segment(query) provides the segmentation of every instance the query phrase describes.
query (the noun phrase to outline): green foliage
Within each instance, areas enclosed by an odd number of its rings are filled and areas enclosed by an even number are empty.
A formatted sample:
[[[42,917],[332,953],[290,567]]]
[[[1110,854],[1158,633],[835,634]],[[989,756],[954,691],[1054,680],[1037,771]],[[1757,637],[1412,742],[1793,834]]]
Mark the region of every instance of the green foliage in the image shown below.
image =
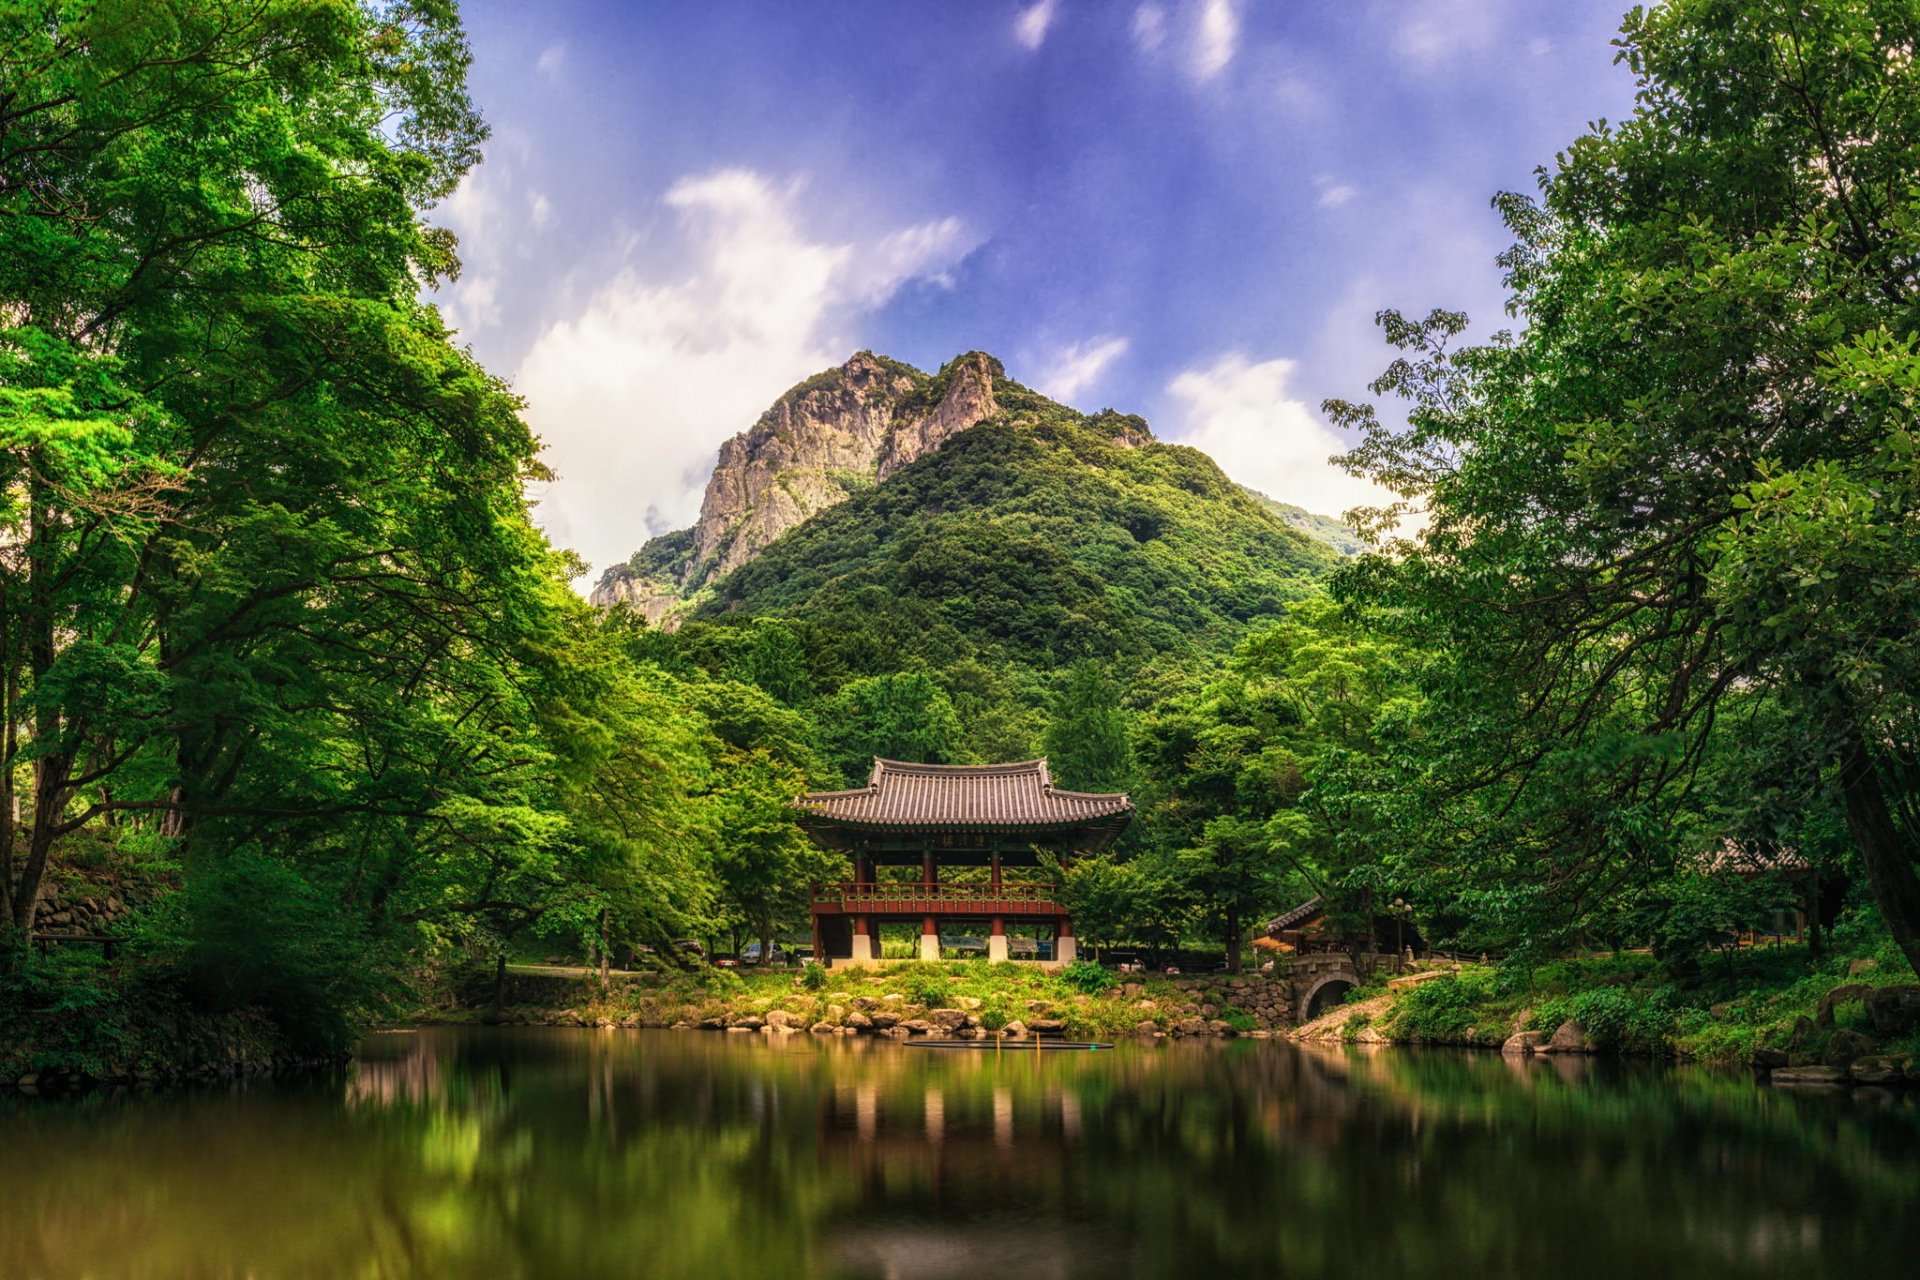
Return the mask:
[[[812,991],[821,991],[828,985],[828,972],[824,965],[816,961],[809,961],[802,969],[802,983],[805,988]]]
[[[941,1007],[947,1003],[951,994],[951,982],[947,974],[934,963],[918,963],[908,967],[904,980],[904,991],[913,1002],[930,1009]]]
[[[826,756],[848,782],[864,777],[874,758],[940,763],[954,761],[962,733],[950,697],[924,673],[914,672],[862,678],[848,683],[835,696],[821,714],[822,730],[828,741]]]
[[[1464,1039],[1468,1030],[1486,1024],[1479,1005],[1493,996],[1492,980],[1486,975],[1444,977],[1421,983],[1408,989],[1394,1007],[1392,1027],[1396,1035],[1407,1039],[1455,1042]]]
[[[1063,968],[1060,977],[1070,986],[1086,995],[1100,995],[1112,989],[1118,983],[1113,973],[1100,964],[1089,961],[1077,961]]]
[[[1258,1021],[1253,1015],[1236,1006],[1229,1004],[1221,1007],[1218,1014],[1219,1019],[1225,1022],[1238,1034],[1247,1034],[1257,1029]]]
[[[1056,784],[1068,789],[1095,792],[1125,791],[1133,780],[1134,762],[1127,721],[1119,703],[1119,691],[1100,664],[1090,660],[1074,664],[1054,702],[1053,717],[1045,736],[1046,753]]]

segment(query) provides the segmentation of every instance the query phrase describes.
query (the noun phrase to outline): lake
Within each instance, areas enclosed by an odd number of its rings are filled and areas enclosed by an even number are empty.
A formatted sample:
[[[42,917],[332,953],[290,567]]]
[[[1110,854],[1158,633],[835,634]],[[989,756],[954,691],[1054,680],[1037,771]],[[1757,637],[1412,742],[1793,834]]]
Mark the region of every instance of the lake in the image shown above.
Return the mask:
[[[1567,1059],[1509,1061],[1462,1051],[1310,1050],[1272,1041],[1131,1044],[1106,1053],[935,1051],[884,1041],[680,1032],[431,1028],[371,1037],[355,1064],[333,1075],[214,1088],[0,1101],[0,1277],[240,1278],[897,1277],[1611,1277],[1913,1276],[1920,1273],[1920,1107],[1905,1094],[1788,1091],[1705,1069]]]

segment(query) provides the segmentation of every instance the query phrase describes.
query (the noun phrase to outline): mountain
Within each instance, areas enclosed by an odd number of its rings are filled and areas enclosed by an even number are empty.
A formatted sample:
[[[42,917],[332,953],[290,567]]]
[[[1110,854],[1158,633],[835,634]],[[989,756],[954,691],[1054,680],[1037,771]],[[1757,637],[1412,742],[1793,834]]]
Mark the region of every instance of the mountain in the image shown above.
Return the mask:
[[[1085,415],[1019,385],[991,356],[968,352],[932,376],[866,351],[785,393],[750,430],[724,446],[695,527],[655,539],[602,577],[593,597],[602,603],[629,602],[669,625],[701,629],[771,614],[805,630],[817,683],[916,667],[1026,686],[1082,657],[1116,661],[1128,671],[1226,652],[1254,620],[1283,613],[1339,560],[1336,550],[1294,527],[1285,509],[1233,483],[1200,450],[1157,442],[1143,419],[1109,410]]]
[[[1353,527],[1338,519],[1313,513],[1294,505],[1277,501],[1255,490],[1243,487],[1244,491],[1258,504],[1291,526],[1327,545],[1343,556],[1359,555],[1366,548],[1366,544]]]
[[[651,540],[627,563],[607,569],[591,594],[595,604],[627,603],[656,621],[698,598],[709,583],[753,559],[784,532],[937,449],[952,435],[998,413],[993,382],[1004,373],[998,361],[978,352],[962,356],[933,377],[898,362],[862,350],[839,367],[814,376],[783,394],[750,429],[725,442],[707,485],[695,526]]]
[[[865,350],[787,391],[752,426],[723,445],[693,527],[649,540],[629,561],[606,570],[591,595],[597,605],[625,604],[670,627],[689,617],[775,610],[812,613],[874,588],[892,593],[898,609],[940,591],[937,625],[1006,632],[1008,617],[1030,613],[1032,601],[981,609],[996,582],[1009,578],[989,562],[1009,556],[1047,578],[1049,605],[1064,617],[1139,616],[1141,623],[1194,628],[1199,642],[1278,608],[1333,560],[1326,548],[1349,553],[1356,541],[1344,526],[1232,484],[1203,453],[1156,442],[1142,419],[1109,411],[1085,416],[1009,380],[1000,361],[977,351],[961,355],[933,375]],[[949,552],[971,566],[964,580],[944,581],[932,568]]]

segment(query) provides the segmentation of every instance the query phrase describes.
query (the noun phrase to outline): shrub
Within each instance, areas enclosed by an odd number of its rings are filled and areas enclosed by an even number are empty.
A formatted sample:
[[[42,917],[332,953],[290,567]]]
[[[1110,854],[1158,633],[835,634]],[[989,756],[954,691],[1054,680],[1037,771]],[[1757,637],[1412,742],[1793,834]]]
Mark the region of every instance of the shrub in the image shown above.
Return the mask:
[[[1098,995],[1111,989],[1118,983],[1114,974],[1097,963],[1086,961],[1078,961],[1062,969],[1061,977],[1067,984],[1083,994]]]
[[[1253,1015],[1233,1005],[1226,1005],[1221,1008],[1218,1017],[1230,1026],[1236,1033],[1243,1034],[1249,1033],[1257,1028],[1257,1022]]]
[[[1007,1012],[1003,1009],[996,1007],[989,1007],[982,1010],[978,1015],[982,1028],[991,1031],[996,1031],[1005,1027],[1009,1020]]]
[[[1626,1046],[1629,1027],[1635,1016],[1635,1002],[1618,988],[1602,987],[1580,993],[1571,1000],[1571,1014],[1585,1029],[1588,1039],[1596,1048],[1617,1049]]]
[[[947,975],[932,965],[923,963],[912,966],[904,980],[905,992],[912,1001],[928,1008],[936,1008],[946,1004],[950,993],[950,983]]]
[[[820,991],[827,985],[828,977],[826,968],[817,961],[810,961],[804,966],[801,977],[803,986],[808,990],[815,991]]]
[[[1464,1037],[1466,1031],[1477,1023],[1475,1004],[1492,996],[1491,983],[1484,977],[1447,977],[1423,983],[1408,990],[1397,1005],[1394,1026],[1399,1035],[1432,1040],[1456,1040]]]

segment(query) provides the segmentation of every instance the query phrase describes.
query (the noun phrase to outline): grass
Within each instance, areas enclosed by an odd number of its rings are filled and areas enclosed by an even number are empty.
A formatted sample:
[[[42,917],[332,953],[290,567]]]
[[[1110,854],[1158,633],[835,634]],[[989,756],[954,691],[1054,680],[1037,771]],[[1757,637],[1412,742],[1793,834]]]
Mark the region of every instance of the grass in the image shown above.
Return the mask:
[[[580,1021],[652,1026],[697,1025],[706,1019],[783,1010],[808,1026],[815,1022],[843,1023],[856,997],[869,997],[907,1020],[941,1008],[959,1008],[978,1015],[984,1028],[995,1030],[1017,1020],[1058,1019],[1074,1037],[1107,1039],[1136,1033],[1137,1024],[1148,1020],[1163,1029],[1184,1018],[1199,1016],[1202,997],[1159,975],[1138,975],[1134,995],[1117,982],[1096,991],[1086,972],[1042,970],[1029,965],[958,962],[908,962],[880,968],[825,971],[823,983],[804,970],[708,970],[668,973],[615,984],[603,997],[589,980],[573,989],[580,998],[561,1009],[521,1010],[541,1016],[558,1012]],[[1252,1015],[1228,1006],[1217,1015],[1241,1032],[1255,1029]]]
[[[1831,1030],[1873,1031],[1862,1005],[1855,1000],[1834,1010],[1833,1028],[1795,1034],[1801,1018],[1813,1019],[1826,993],[1845,983],[1873,986],[1912,984],[1913,972],[1871,912],[1851,916],[1835,931],[1828,953],[1816,959],[1805,946],[1790,944],[1704,953],[1690,973],[1677,974],[1648,953],[1563,958],[1524,972],[1477,965],[1397,992],[1391,1008],[1373,1025],[1396,1041],[1493,1046],[1517,1030],[1553,1031],[1569,1019],[1580,1022],[1595,1046],[1605,1051],[1676,1056],[1707,1061],[1747,1061],[1760,1049],[1780,1049],[1816,1061]],[[1920,1051],[1920,1034],[1879,1041],[1879,1050],[1894,1053]],[[1380,993],[1369,989],[1352,993],[1357,999]]]

